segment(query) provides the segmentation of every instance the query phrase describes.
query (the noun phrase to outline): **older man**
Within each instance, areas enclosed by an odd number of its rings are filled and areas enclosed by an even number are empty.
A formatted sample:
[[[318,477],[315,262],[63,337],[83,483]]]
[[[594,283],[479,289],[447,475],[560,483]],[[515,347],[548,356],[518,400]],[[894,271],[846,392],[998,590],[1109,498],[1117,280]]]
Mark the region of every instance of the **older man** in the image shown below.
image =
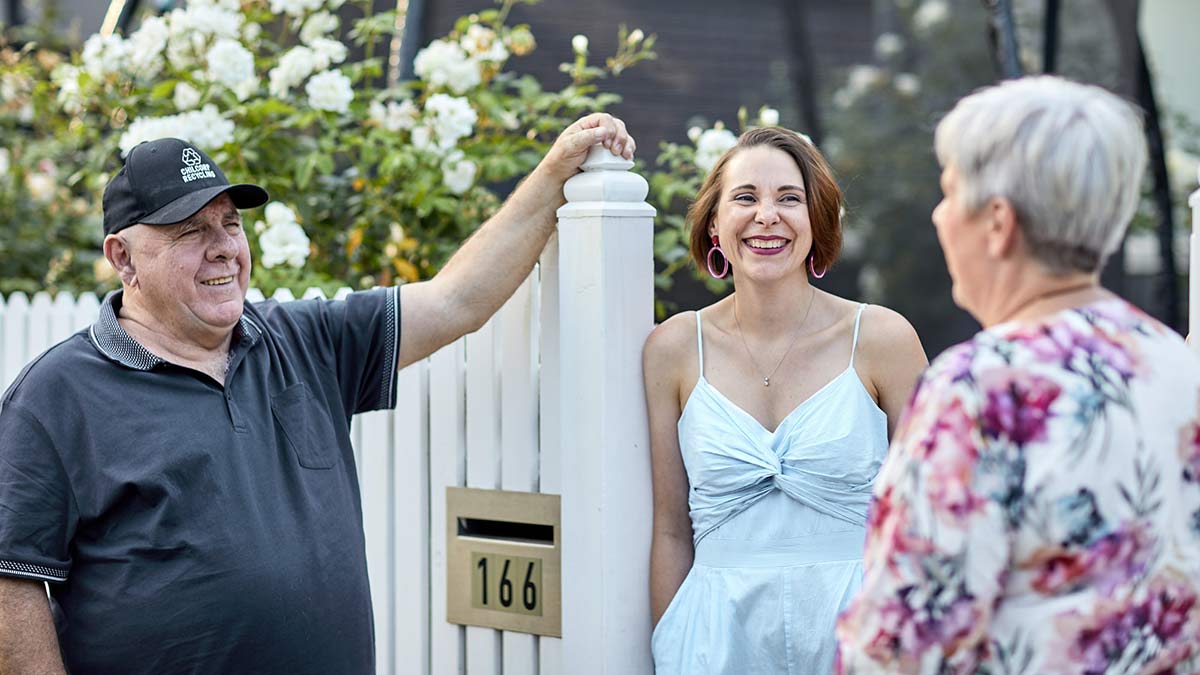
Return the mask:
[[[0,404],[0,673],[162,673],[192,672],[373,673],[373,634],[358,486],[348,431],[353,414],[395,405],[395,371],[482,325],[526,277],[552,231],[563,185],[597,142],[630,158],[635,145],[618,119],[597,113],[568,127],[528,178],[431,281],[352,294],[342,301],[244,304],[252,263],[239,209],[263,205],[268,194],[256,185],[230,185],[216,165],[198,149],[178,139],[162,139],[135,146],[104,194],[104,254],[121,278],[123,288],[104,299],[98,322],[42,354],[19,376]]]

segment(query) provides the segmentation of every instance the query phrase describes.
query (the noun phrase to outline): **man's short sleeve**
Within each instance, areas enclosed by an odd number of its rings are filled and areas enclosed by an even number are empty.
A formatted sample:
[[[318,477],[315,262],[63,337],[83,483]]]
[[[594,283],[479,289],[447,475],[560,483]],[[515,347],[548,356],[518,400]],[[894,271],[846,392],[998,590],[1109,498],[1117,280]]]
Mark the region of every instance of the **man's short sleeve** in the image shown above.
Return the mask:
[[[306,300],[283,303],[275,307],[308,334],[303,338],[317,349],[330,351],[329,358],[335,369],[347,416],[367,411],[392,408],[395,404],[396,380],[400,334],[399,292],[396,286],[352,293],[343,299],[331,300]]]
[[[53,582],[65,582],[71,564],[69,546],[78,518],[76,506],[60,456],[41,423],[32,415],[11,403],[0,406],[0,574]]]

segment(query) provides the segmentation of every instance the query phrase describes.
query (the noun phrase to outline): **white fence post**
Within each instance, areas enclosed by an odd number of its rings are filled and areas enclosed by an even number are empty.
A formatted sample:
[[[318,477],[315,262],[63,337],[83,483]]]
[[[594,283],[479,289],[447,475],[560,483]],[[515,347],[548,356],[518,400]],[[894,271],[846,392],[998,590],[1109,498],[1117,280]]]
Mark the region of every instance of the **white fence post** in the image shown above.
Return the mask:
[[[653,208],[644,201],[649,189],[644,178],[628,171],[633,164],[597,146],[591,151],[581,173],[567,181],[564,192],[568,203],[559,209],[560,283],[561,471],[563,547],[563,673],[619,675],[650,674],[648,583],[651,501],[648,433],[641,376],[641,348],[653,324]]]

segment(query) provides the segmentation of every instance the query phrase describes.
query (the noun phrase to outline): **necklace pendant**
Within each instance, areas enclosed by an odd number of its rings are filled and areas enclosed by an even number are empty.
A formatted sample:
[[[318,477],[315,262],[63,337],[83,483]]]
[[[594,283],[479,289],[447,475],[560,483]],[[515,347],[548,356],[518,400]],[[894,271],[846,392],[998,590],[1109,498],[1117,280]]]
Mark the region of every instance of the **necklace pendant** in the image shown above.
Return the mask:
[[[769,387],[769,377],[764,377],[763,379],[763,383],[764,387]]]

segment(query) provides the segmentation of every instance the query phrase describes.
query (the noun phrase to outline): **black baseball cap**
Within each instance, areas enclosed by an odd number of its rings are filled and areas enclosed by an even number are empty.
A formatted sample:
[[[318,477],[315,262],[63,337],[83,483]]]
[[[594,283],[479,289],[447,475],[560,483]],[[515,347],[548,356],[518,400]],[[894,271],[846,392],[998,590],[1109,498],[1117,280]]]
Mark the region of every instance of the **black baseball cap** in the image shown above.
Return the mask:
[[[264,188],[251,184],[230,184],[216,163],[200,149],[185,141],[173,137],[141,142],[130,150],[121,169],[106,186],[103,196],[103,226],[106,236],[136,224],[164,225],[180,222],[195,214],[219,194],[228,193],[239,210],[264,205],[270,197]]]

